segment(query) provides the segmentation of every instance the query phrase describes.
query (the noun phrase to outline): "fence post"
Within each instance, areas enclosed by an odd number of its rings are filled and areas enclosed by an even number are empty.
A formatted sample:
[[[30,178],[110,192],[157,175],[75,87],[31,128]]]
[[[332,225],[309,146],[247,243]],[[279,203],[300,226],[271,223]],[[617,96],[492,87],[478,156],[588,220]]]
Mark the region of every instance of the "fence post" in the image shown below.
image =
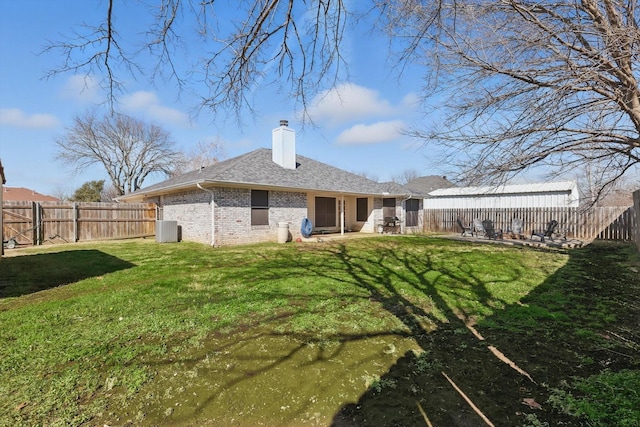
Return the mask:
[[[37,210],[38,216],[37,220],[38,226],[38,245],[42,245],[43,244],[45,239],[44,236],[44,210],[40,202],[37,202]]]
[[[34,243],[34,245],[42,245],[43,241],[42,234],[43,234],[42,229],[43,225],[42,216],[42,208],[39,202],[32,201],[32,224],[33,228],[32,233],[32,240]]]
[[[74,201],[72,206],[72,210],[73,210],[72,214],[73,226],[72,224],[73,232],[73,240],[74,242],[78,242],[79,238],[78,221],[78,207],[77,202]]]
[[[31,204],[31,242],[32,240],[34,246],[37,245],[37,225],[36,214],[37,216],[36,209],[36,202],[32,201]],[[30,231],[26,229],[25,233],[26,235],[26,231]]]

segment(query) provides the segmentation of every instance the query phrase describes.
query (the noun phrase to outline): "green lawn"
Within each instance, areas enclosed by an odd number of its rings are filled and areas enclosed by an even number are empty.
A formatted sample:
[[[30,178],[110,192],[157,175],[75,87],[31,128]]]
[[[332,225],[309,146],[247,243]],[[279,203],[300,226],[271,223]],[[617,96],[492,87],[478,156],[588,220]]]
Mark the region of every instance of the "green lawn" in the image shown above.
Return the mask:
[[[562,253],[416,236],[384,237],[320,243],[265,244],[214,249],[194,243],[160,244],[143,240],[57,246],[23,249],[0,261],[0,396],[0,425],[354,425],[484,425],[483,416],[496,425],[640,425],[640,374],[640,257],[632,246],[600,243]]]

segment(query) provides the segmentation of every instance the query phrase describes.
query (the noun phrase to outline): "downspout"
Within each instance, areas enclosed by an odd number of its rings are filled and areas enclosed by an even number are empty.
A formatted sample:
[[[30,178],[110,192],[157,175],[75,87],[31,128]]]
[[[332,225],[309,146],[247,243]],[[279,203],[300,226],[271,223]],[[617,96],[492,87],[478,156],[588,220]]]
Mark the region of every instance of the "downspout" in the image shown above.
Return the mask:
[[[196,183],[197,187],[203,191],[208,192],[211,196],[211,202],[210,200],[211,208],[211,244],[210,242],[211,247],[215,247],[215,207],[214,192],[211,190],[202,187],[200,183]]]
[[[403,206],[403,219],[401,222],[401,234],[405,235],[406,227],[407,213],[406,202],[412,198],[412,195],[408,195],[408,197],[407,197],[402,200]]]
[[[345,235],[344,234],[345,216],[345,206],[344,195],[342,192],[341,197],[341,204],[342,208],[340,214],[340,218],[341,236]]]

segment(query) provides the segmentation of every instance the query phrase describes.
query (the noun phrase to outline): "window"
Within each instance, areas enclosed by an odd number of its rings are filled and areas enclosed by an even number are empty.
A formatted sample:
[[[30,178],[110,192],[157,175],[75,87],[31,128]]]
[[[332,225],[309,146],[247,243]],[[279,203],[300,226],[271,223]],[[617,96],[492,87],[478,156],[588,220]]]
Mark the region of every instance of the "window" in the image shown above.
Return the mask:
[[[269,210],[268,191],[260,190],[251,190],[251,225],[269,225]]]
[[[366,198],[357,198],[356,215],[356,220],[359,222],[363,222],[367,221],[369,212],[368,211],[368,199]]]
[[[336,227],[336,199],[327,197],[315,197],[315,217],[316,227]]]
[[[419,199],[410,199],[406,201],[406,227],[415,227],[419,225]]]
[[[394,198],[386,198],[384,199],[383,200],[383,217],[386,218],[392,217],[390,218],[396,217],[396,199]]]

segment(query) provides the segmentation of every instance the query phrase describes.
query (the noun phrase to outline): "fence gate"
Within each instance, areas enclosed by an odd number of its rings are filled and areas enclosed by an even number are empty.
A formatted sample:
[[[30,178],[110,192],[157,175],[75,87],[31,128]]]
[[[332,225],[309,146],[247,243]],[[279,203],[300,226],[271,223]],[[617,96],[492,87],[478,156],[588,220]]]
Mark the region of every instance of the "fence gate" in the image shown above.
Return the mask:
[[[14,239],[20,244],[32,245],[37,241],[38,233],[37,227],[38,221],[34,220],[37,216],[39,209],[36,203],[30,202],[4,202],[2,211],[3,217],[3,225],[4,231],[3,235],[5,240]]]

